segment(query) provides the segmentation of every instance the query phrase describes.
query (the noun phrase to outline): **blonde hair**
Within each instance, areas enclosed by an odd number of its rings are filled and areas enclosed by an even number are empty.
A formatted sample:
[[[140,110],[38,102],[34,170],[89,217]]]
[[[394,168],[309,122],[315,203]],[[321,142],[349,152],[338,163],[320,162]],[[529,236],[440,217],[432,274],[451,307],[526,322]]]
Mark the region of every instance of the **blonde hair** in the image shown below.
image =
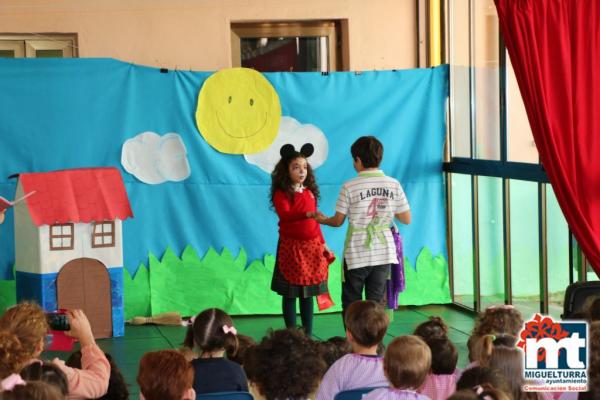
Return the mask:
[[[417,389],[423,384],[431,368],[431,353],[430,349],[424,341],[418,336],[410,335],[395,338],[388,346],[385,353],[384,362],[384,371],[392,387],[399,389]]]
[[[30,302],[22,302],[6,310],[4,314],[0,317],[0,331],[4,331],[3,336],[8,342],[0,341],[0,360],[8,360],[11,365],[18,363],[24,363],[35,356],[40,343],[48,332],[49,328],[44,312],[38,304]]]

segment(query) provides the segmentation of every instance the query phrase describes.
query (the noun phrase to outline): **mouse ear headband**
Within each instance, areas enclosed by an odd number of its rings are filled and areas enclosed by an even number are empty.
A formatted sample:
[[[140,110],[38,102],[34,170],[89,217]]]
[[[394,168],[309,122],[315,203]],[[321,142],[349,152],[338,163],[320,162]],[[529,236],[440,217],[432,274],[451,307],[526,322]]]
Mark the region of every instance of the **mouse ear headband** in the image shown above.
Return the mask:
[[[289,158],[294,156],[297,154],[295,149],[292,144],[284,144],[280,150],[280,154],[282,158]],[[314,152],[314,146],[310,143],[305,143],[301,148],[299,152],[302,157],[307,158],[311,156]]]

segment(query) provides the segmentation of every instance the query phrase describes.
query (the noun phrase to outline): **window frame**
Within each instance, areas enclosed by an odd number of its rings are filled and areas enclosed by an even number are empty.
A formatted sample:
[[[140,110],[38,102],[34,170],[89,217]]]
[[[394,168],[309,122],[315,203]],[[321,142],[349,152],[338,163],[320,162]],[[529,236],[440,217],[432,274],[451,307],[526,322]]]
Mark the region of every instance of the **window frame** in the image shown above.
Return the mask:
[[[502,179],[502,212],[504,260],[504,304],[513,304],[511,251],[510,196],[510,180],[518,180],[536,182],[538,187],[537,205],[538,213],[539,263],[538,267],[539,287],[539,311],[547,314],[549,309],[548,249],[547,236],[547,187],[549,180],[541,162],[533,163],[510,161],[508,151],[507,116],[507,53],[501,32],[499,32],[498,55],[498,83],[500,160],[478,159],[475,150],[475,123],[476,103],[474,87],[475,72],[473,65],[473,27],[474,21],[473,2],[478,0],[460,1],[460,5],[468,4],[469,22],[469,120],[470,157],[453,157],[452,139],[453,135],[452,113],[448,112],[446,144],[444,151],[443,171],[445,179],[447,215],[447,236],[449,280],[453,304],[471,311],[480,312],[482,308],[479,256],[478,181],[479,176],[493,177]],[[472,216],[471,229],[473,241],[473,259],[472,272],[474,276],[473,289],[474,300],[472,307],[456,301],[454,290],[454,271],[452,225],[452,174],[461,174],[471,176],[471,186]],[[451,51],[454,44],[451,37],[453,23],[452,16],[453,5],[458,4],[457,0],[443,0],[438,4],[441,11],[441,21],[436,22],[445,26],[441,31],[443,47],[441,50],[443,63],[451,64]],[[586,278],[587,263],[571,232],[569,231],[568,243],[569,257],[569,283]],[[435,14],[426,8],[427,4],[424,0],[420,0],[420,8],[428,16],[427,25],[435,24]],[[448,104],[449,110],[453,109],[452,96],[453,87],[451,83],[450,87],[451,95]],[[430,42],[421,51],[430,51],[433,47]],[[422,57],[420,59],[429,62],[428,58]]]
[[[93,223],[91,240],[91,244],[92,248],[103,248],[114,247],[116,246],[115,223],[114,221],[106,220],[107,221],[95,222]],[[105,232],[104,228],[107,224],[111,226],[110,232]],[[104,243],[104,238],[110,237],[110,243]],[[101,243],[96,243],[96,239],[101,239]],[[101,228],[100,232],[97,231],[97,228]]]
[[[77,34],[65,33],[64,34],[52,33],[18,34],[6,34],[0,33],[0,49],[5,50],[14,50],[14,58],[36,58],[36,50],[58,50],[62,51],[62,58],[78,58]]]
[[[50,251],[74,250],[74,243],[75,239],[74,234],[74,223],[59,223],[55,224],[49,225],[49,245]],[[62,229],[67,226],[70,227],[70,235],[63,235]],[[61,243],[61,247],[54,247],[54,239],[60,239]],[[70,246],[62,246],[64,239],[70,239]],[[60,234],[56,234],[53,232],[54,228],[60,228],[61,230]]]
[[[232,67],[241,67],[241,39],[246,38],[261,38],[298,37],[328,37],[328,63],[326,72],[343,70],[347,70],[348,66],[348,59],[347,40],[343,40],[347,37],[347,20],[312,20],[310,21],[273,21],[251,22],[240,22],[232,21],[230,25],[231,39],[231,53]]]

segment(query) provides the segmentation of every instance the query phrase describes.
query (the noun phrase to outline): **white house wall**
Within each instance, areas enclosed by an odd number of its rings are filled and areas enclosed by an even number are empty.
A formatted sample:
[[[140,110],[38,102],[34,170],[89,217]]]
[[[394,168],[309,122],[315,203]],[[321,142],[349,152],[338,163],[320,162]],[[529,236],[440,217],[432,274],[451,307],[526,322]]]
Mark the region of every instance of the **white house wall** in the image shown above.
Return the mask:
[[[39,229],[39,245],[42,256],[40,266],[42,270],[27,272],[49,273],[58,272],[68,262],[74,259],[83,257],[96,259],[103,263],[107,268],[123,266],[122,255],[122,226],[120,220],[115,220],[115,247],[91,248],[93,224],[83,223],[74,223],[74,248],[71,250],[58,250],[50,251],[49,230],[49,225],[42,225]]]
[[[24,201],[14,206],[15,234],[15,266],[17,271],[39,273],[41,266],[38,228],[34,225],[27,206]],[[20,181],[17,186],[16,194],[16,198],[22,197],[24,192]]]

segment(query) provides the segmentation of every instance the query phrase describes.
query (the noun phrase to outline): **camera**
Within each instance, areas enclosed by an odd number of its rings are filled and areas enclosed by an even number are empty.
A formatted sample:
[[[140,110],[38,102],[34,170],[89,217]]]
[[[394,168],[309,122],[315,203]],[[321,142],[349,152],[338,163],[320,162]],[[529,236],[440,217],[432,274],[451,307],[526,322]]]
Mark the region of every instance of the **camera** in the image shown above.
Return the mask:
[[[47,321],[50,327],[50,330],[61,331],[66,331],[70,330],[69,322],[65,310],[59,310],[59,311],[47,313],[46,315]]]

